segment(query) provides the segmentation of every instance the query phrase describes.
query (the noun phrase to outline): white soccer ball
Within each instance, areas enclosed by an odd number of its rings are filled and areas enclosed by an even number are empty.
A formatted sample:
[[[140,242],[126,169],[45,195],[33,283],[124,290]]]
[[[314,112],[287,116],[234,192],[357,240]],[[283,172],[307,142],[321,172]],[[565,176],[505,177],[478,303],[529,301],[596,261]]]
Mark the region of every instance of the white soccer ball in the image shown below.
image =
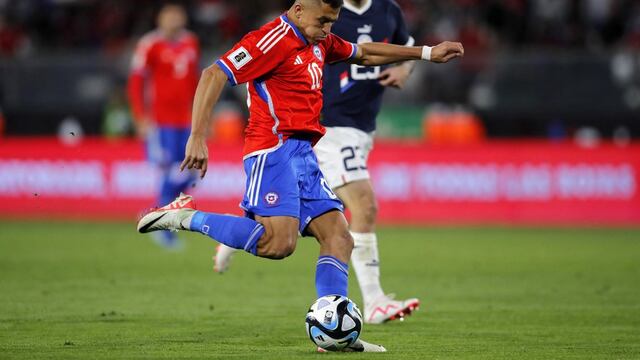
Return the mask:
[[[306,327],[307,333],[311,340],[318,346],[329,351],[338,351],[352,344],[359,338],[362,328],[362,316],[356,304],[346,297],[335,295],[320,297],[310,308],[306,317]]]

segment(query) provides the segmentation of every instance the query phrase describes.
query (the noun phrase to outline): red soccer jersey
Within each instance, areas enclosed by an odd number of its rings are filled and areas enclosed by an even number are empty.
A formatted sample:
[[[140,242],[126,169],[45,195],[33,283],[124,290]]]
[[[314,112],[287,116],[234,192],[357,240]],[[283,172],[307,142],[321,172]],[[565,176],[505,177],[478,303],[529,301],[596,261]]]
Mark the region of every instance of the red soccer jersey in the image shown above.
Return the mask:
[[[248,34],[216,62],[226,74],[230,83],[234,85],[246,83],[248,88],[249,123],[245,131],[244,158],[272,151],[281,146],[286,139],[294,135],[310,138],[314,143],[321,138],[325,130],[320,124],[320,114],[322,107],[322,70],[325,62],[330,63],[345,60],[355,56],[358,47],[332,34],[318,44],[310,44],[285,14],[259,29]]]
[[[153,31],[144,36],[139,42],[134,54],[128,86],[128,94],[133,114],[136,119],[148,117],[160,126],[183,128],[190,126],[192,105],[199,74],[198,60],[200,51],[198,41],[195,35],[187,31],[180,34],[177,38],[172,40],[165,37],[158,31]],[[145,89],[145,81],[150,87]]]

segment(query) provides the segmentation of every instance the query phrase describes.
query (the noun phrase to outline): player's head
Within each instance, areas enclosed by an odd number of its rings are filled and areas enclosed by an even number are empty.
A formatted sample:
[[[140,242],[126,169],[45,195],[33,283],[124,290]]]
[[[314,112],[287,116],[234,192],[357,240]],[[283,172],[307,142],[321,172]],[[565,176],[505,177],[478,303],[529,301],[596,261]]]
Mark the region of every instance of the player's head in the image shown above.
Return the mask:
[[[169,36],[174,35],[184,28],[187,22],[187,16],[185,8],[180,4],[176,2],[168,2],[163,4],[159,11],[156,19],[158,28],[163,32]]]
[[[311,43],[315,43],[324,39],[330,32],[332,26],[337,19],[343,3],[343,0],[296,0],[289,12],[289,18],[293,17],[293,21],[303,34]]]

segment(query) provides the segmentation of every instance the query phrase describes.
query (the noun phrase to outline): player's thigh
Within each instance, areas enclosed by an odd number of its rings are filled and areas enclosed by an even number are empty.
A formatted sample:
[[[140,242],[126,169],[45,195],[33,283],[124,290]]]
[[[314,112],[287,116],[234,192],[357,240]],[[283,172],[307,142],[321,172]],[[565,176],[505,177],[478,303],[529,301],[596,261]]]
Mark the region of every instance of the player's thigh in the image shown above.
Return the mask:
[[[323,214],[313,219],[307,227],[307,232],[313,235],[317,239],[321,246],[321,250],[320,255],[330,255],[335,256],[340,260],[346,263],[349,261],[350,255],[353,248],[353,240],[348,229],[348,224],[344,215],[341,211],[335,210]]]
[[[293,253],[297,244],[299,223],[299,219],[294,217],[286,216],[263,216],[255,215],[255,220],[263,225],[265,232],[261,239],[258,243],[257,252],[260,256],[278,259],[283,258]]]
[[[245,193],[241,206],[249,217],[254,218],[265,226],[265,233],[258,243],[258,255],[271,258],[282,258],[288,256],[294,251],[297,241],[300,218],[300,196],[299,179],[304,159],[300,153],[300,143],[296,140],[288,140],[285,144],[273,152],[265,153],[250,157],[244,160],[245,172],[247,176]]]
[[[318,158],[320,167],[328,183],[331,188],[336,188],[348,183],[355,181],[369,178],[369,174],[367,166],[367,159],[373,145],[372,135],[357,129],[348,127],[328,127],[326,135],[315,145],[314,150]]]

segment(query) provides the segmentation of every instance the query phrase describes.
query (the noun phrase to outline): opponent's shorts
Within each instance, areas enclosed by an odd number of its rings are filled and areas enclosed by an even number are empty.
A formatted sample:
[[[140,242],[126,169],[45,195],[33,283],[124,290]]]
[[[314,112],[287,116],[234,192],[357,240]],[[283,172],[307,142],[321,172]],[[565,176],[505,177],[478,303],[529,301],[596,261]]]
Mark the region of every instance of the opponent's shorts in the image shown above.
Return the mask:
[[[153,164],[161,166],[168,166],[177,163],[181,163],[184,159],[186,144],[190,134],[190,128],[157,127],[150,130],[147,136],[146,143],[146,151],[147,159]]]
[[[253,156],[244,160],[244,167],[247,178],[245,195],[240,205],[245,211],[247,216],[253,219],[255,215],[267,217],[272,216],[288,216],[300,219],[299,232],[305,236],[305,229],[312,220],[321,215],[333,210],[343,211],[343,205],[328,185],[319,168],[316,156],[313,151],[310,141],[290,138],[279,148],[272,152]]]
[[[314,150],[317,156],[321,170],[325,176],[330,187],[334,189],[354,181],[366,179],[370,178],[367,166],[367,161],[369,154],[373,147],[373,134],[364,132],[358,129],[347,127],[326,127],[326,133],[315,146]]]

